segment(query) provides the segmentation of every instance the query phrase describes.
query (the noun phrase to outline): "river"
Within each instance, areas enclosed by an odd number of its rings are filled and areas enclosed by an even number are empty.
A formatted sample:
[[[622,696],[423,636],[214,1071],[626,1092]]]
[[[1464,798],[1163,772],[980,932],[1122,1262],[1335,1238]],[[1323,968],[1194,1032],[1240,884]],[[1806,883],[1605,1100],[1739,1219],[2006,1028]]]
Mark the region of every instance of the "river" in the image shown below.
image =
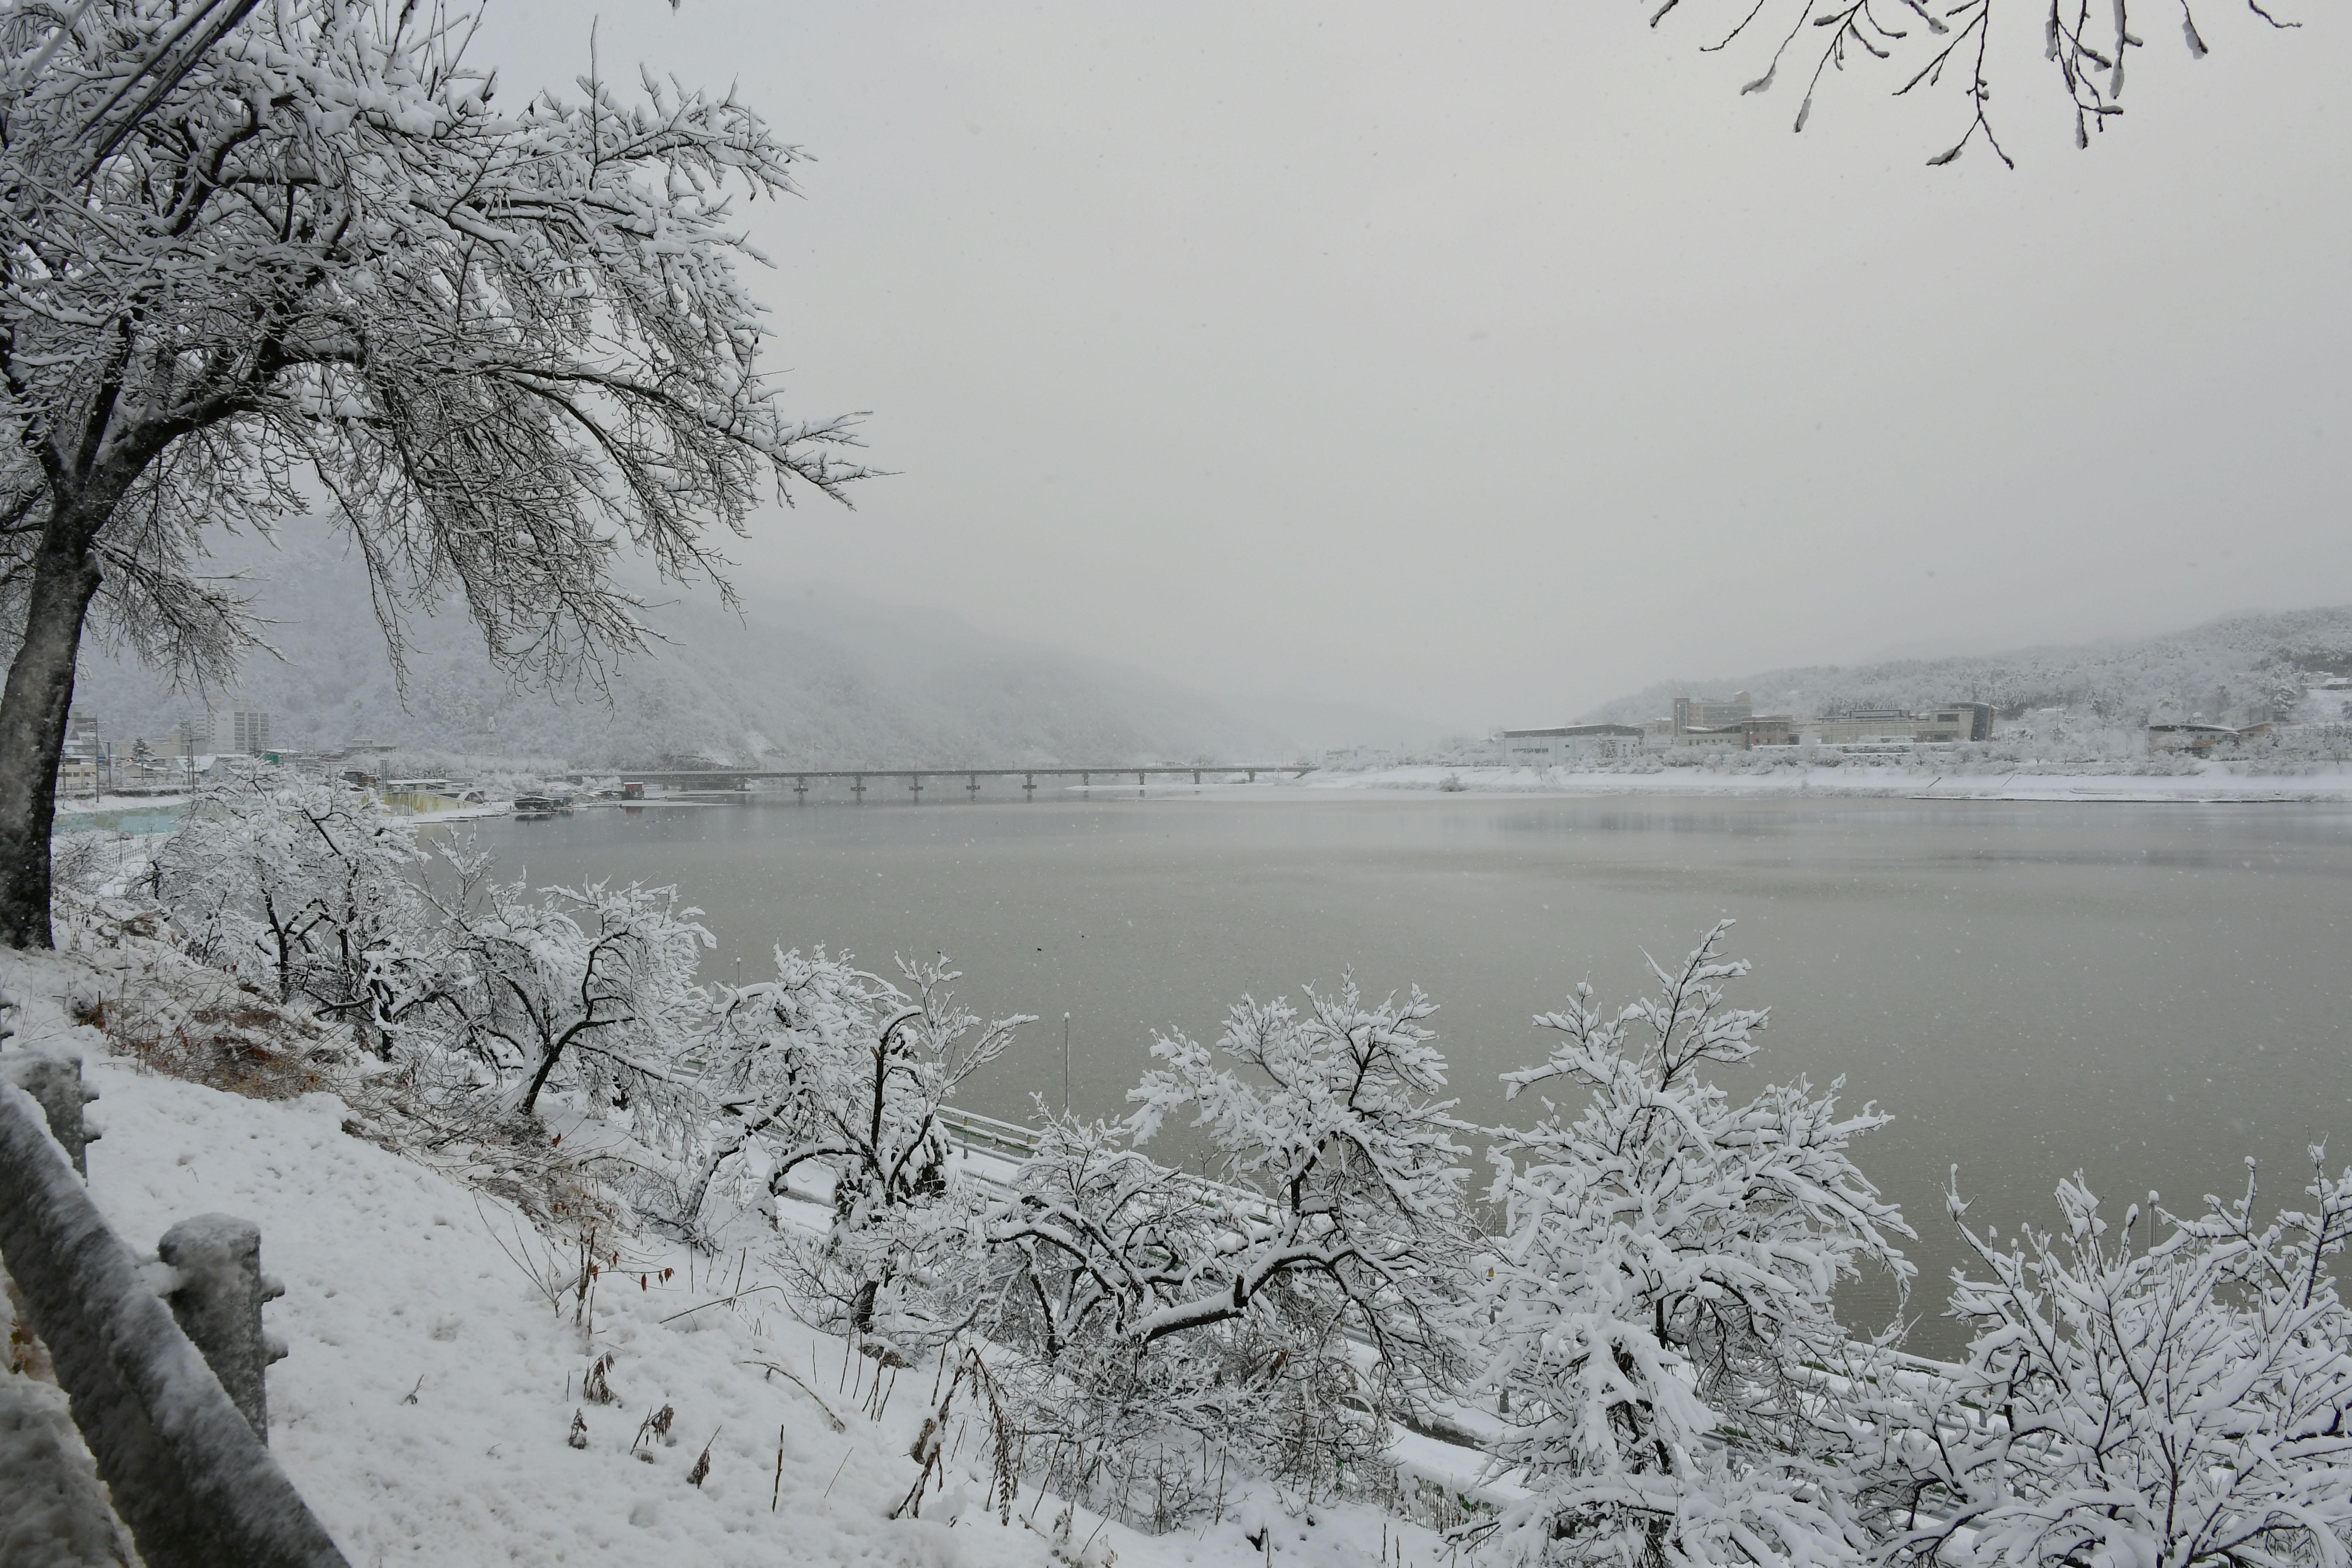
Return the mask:
[[[1036,1093],[1059,1102],[1066,1011],[1075,1109],[1111,1115],[1165,1027],[1213,1038],[1226,1004],[1355,975],[1373,994],[1418,983],[1443,1005],[1435,1019],[1467,1115],[1486,1121],[1528,1113],[1502,1102],[1495,1075],[1539,1058],[1546,1038],[1528,1024],[1586,977],[1612,1005],[1643,986],[1643,952],[1677,960],[1717,918],[1737,918],[1728,951],[1756,964],[1728,1000],[1772,1011],[1756,1063],[1722,1078],[1733,1089],[1803,1074],[1897,1115],[1856,1157],[1920,1231],[1919,1348],[1947,1351],[1942,1282],[1960,1255],[1940,1194],[1954,1163],[1975,1222],[2049,1224],[2056,1181],[2080,1168],[2116,1211],[2154,1189],[2176,1210],[2242,1184],[2244,1155],[2260,1159],[2270,1200],[2298,1194],[2309,1143],[2335,1136],[2336,1163],[2352,1163],[2352,807],[1764,800],[1528,799],[1434,795],[1335,798],[1282,790],[1203,795],[1115,794],[1003,804],[659,806],[478,824],[479,841],[537,885],[599,878],[678,883],[718,939],[709,973],[762,977],[771,947],[828,943],[887,973],[892,954],[948,952],[967,973],[958,994],[977,1011],[1041,1016],[967,1100],[971,1109],[1020,1120]],[[1883,1318],[1893,1296],[1876,1285],[1845,1293],[1849,1319]]]

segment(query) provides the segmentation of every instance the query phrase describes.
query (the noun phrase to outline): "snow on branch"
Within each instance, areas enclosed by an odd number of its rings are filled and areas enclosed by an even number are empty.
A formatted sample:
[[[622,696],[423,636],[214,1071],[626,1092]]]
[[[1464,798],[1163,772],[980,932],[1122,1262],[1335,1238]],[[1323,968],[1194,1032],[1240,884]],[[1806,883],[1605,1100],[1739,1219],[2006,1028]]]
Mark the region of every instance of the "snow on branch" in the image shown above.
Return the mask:
[[[1974,1330],[1966,1359],[1945,1376],[1916,1382],[1908,1396],[1869,1401],[1872,1466],[1889,1552],[1970,1568],[2069,1563],[2342,1564],[2352,1532],[2352,1331],[2330,1265],[2352,1233],[2352,1170],[2333,1177],[2315,1146],[2308,1208],[2258,1223],[2252,1163],[2242,1196],[2189,1219],[2166,1213],[2152,1194],[2113,1226],[2079,1175],[2057,1187],[2061,1225],[2048,1232],[2022,1226],[2002,1246],[1992,1228],[1969,1226],[1955,1184],[1948,1203],[1977,1266],[1956,1276],[1950,1309]]]
[[[1849,1116],[1802,1082],[1769,1088],[1741,1105],[1701,1076],[1703,1065],[1747,1062],[1767,1017],[1761,1011],[1722,1011],[1724,984],[1748,966],[1718,957],[1727,921],[1673,970],[1653,963],[1657,994],[1607,1015],[1580,985],[1570,1008],[1535,1020],[1562,1037],[1542,1066],[1506,1076],[1513,1092],[1556,1080],[1585,1091],[1585,1102],[1550,1109],[1531,1129],[1492,1129],[1490,1204],[1502,1216],[1485,1287],[1465,1321],[1483,1354],[1472,1385],[1499,1390],[1511,1421],[1497,1455],[1526,1476],[1528,1500],[1478,1530],[1567,1561],[1787,1563],[1851,1560],[1868,1542],[1841,1498],[1842,1420],[1814,1369],[1845,1359],[1846,1336],[1831,1310],[1833,1287],[1868,1267],[1909,1276],[1894,1237],[1912,1233],[1850,1161],[1851,1143],[1890,1120],[1872,1107]]]
[[[184,46],[179,6],[104,0],[60,29],[46,5],[0,12],[0,69],[22,79],[0,128],[0,174],[16,195],[0,218],[1,495],[39,526],[0,531],[0,581],[40,542],[104,556],[106,624],[145,655],[215,677],[253,639],[235,597],[203,591],[196,569],[209,529],[269,524],[303,506],[298,478],[320,480],[370,569],[396,653],[402,617],[455,593],[483,627],[492,654],[528,675],[556,677],[639,647],[635,601],[607,576],[616,552],[640,552],[667,578],[720,575],[710,530],[739,531],[760,500],[806,486],[838,499],[865,468],[844,457],[855,420],[788,416],[758,361],[770,329],[742,270],[763,263],[743,233],[737,203],[790,194],[799,156],[745,102],[641,77],[628,90],[600,78],[510,104],[464,52],[467,13],[354,0],[214,7],[229,25],[204,47]],[[142,73],[168,54],[168,80]]]

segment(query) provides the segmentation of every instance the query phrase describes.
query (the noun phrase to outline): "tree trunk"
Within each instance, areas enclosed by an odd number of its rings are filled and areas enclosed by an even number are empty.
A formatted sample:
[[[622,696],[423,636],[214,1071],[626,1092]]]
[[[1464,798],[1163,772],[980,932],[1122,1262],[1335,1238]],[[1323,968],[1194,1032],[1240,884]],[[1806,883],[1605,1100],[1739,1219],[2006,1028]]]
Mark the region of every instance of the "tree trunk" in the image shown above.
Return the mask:
[[[0,696],[0,942],[13,948],[50,947],[51,837],[58,773],[74,689],[79,643],[87,611],[102,578],[97,561],[85,544],[61,542],[76,531],[53,516],[36,563],[22,638]]]

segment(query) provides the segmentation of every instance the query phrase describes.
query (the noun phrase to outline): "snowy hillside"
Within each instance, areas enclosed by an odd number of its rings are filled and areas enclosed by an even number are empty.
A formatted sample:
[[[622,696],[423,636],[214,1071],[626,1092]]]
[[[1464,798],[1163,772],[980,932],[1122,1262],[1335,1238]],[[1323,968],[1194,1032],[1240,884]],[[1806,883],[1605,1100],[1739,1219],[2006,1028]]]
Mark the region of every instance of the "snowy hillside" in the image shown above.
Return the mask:
[[[687,1562],[701,1564],[912,1564],[1088,1568],[1278,1561],[1309,1568],[1389,1557],[1418,1568],[1445,1561],[1436,1536],[1360,1504],[1289,1512],[1235,1480],[1216,1518],[1155,1538],[1024,1487],[1005,1523],[991,1502],[979,1436],[960,1442],[917,1518],[891,1519],[919,1472],[908,1451],[931,1406],[932,1367],[889,1372],[795,1321],[760,1258],[698,1257],[639,1232],[600,1246],[602,1269],[584,1297],[551,1289],[580,1260],[556,1254],[528,1215],[499,1194],[515,1184],[482,1148],[442,1152],[438,1170],[382,1147],[386,1130],[330,1093],[257,1100],[163,1076],[108,1050],[100,1029],[69,1023],[59,999],[94,983],[81,958],[0,954],[0,974],[24,1047],[79,1050],[101,1097],[90,1114],[106,1134],[90,1153],[90,1190],[117,1234],[141,1250],[175,1221],[213,1210],[257,1221],[266,1267],[288,1287],[266,1319],[291,1352],[268,1374],[271,1451],[354,1565]],[[43,1393],[0,1367],[0,1425]],[[138,990],[118,965],[98,978],[110,997]],[[17,1563],[11,1540],[9,1505],[0,1502],[0,1556]]]
[[[2352,605],[2284,613],[2238,616],[2165,636],[2128,641],[2028,648],[2011,653],[1896,661],[1851,667],[1823,666],[1782,668],[1745,675],[1664,681],[1591,711],[1594,721],[1637,722],[1668,712],[1675,695],[1751,691],[1758,710],[1810,716],[1843,708],[1897,707],[1916,710],[1963,699],[1992,702],[2008,715],[2047,707],[2079,711],[2126,727],[2201,714],[2210,721],[2242,723],[2285,712],[2301,699],[2306,675],[2318,671],[2352,674]]]
[[[244,698],[272,715],[272,742],[282,748],[323,750],[360,738],[401,743],[404,750],[557,758],[583,765],[618,765],[699,753],[748,765],[762,756],[810,765],[1285,759],[1352,735],[1330,731],[1376,716],[1299,708],[1258,718],[1137,671],[989,635],[948,614],[884,605],[833,589],[744,587],[745,616],[738,621],[704,595],[653,611],[650,624],[670,642],[618,669],[610,694],[520,692],[488,667],[473,626],[455,611],[413,624],[406,703],[396,687],[360,567],[314,523],[287,529],[280,551],[250,546],[224,563],[254,577],[278,658],[257,654],[246,663]],[[135,664],[87,651],[76,701],[117,737],[161,736],[196,705]]]

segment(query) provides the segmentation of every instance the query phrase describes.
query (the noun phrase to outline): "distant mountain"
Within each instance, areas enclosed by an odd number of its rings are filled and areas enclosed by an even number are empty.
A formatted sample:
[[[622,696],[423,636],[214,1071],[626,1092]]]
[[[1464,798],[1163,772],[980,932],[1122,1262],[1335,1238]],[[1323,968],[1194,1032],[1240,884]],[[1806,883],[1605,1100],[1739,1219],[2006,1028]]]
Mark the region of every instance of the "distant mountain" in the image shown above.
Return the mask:
[[[1668,713],[1674,696],[1749,691],[1758,712],[1791,712],[1801,718],[1843,708],[1922,708],[1955,700],[1990,701],[2011,717],[2044,707],[2091,714],[2114,724],[2131,725],[2204,715],[2209,721],[2242,722],[2296,702],[2312,673],[2352,674],[2352,605],[2291,612],[2232,616],[2182,632],[2145,638],[1928,658],[1907,658],[1853,667],[1812,666],[1704,679],[1663,682],[1593,710],[1593,721],[1634,722]]]
[[[1267,713],[1240,711],[1139,671],[982,633],[951,614],[882,605],[832,587],[747,592],[740,621],[705,595],[654,611],[648,622],[670,641],[616,670],[608,695],[520,691],[488,666],[479,636],[460,611],[417,620],[410,629],[406,700],[396,687],[360,565],[316,524],[286,529],[278,549],[250,545],[223,563],[252,576],[278,658],[255,655],[243,671],[241,701],[270,712],[273,743],[289,749],[330,749],[361,738],[398,744],[404,752],[558,759],[582,766],[641,765],[668,756],[825,766],[1285,760],[1346,738],[1337,728],[1393,716],[1314,710],[1304,701]],[[202,702],[173,691],[151,671],[94,651],[86,654],[75,702],[117,737],[161,735]]]

